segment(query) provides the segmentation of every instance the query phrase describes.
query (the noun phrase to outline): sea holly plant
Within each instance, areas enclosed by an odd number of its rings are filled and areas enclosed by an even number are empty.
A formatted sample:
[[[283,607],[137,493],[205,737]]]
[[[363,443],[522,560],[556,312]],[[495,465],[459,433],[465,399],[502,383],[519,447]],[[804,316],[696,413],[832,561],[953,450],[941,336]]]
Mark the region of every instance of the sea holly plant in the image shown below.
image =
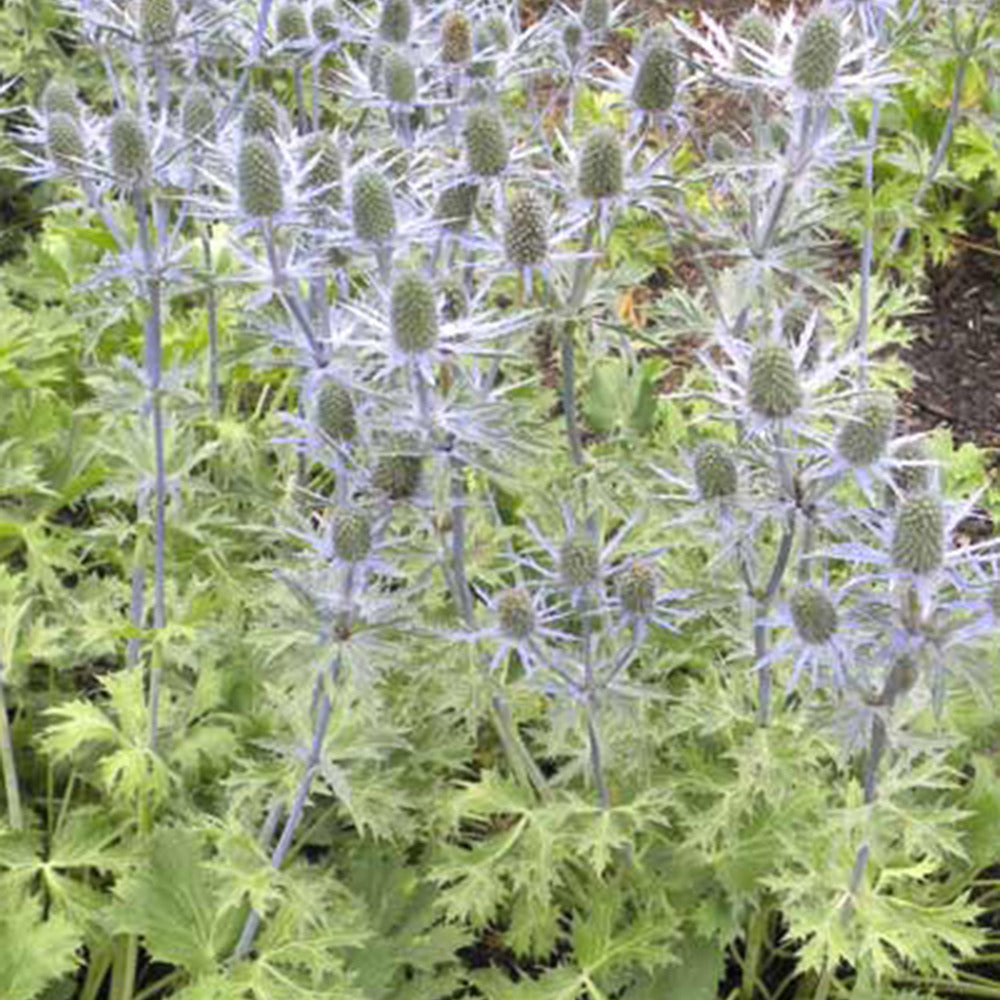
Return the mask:
[[[906,985],[985,986],[965,973],[986,938],[975,922],[992,904],[970,890],[997,853],[983,830],[1000,809],[990,758],[968,749],[985,738],[996,681],[997,553],[993,538],[963,541],[983,496],[952,496],[944,463],[905,425],[894,368],[870,350],[869,326],[887,325],[896,302],[868,219],[857,298],[845,294],[825,253],[843,175],[857,169],[871,195],[879,115],[859,127],[858,106],[890,106],[899,83],[892,41],[921,27],[924,5],[824,3],[804,15],[750,10],[726,26],[706,15],[657,21],[599,1],[530,15],[507,4],[184,3],[68,4],[67,17],[104,76],[53,79],[18,113],[19,170],[55,191],[51,222],[31,264],[41,291],[12,269],[10,313],[32,304],[71,349],[1,323],[13,394],[1,404],[0,484],[13,512],[0,535],[7,611],[0,619],[0,760],[7,814],[0,832],[0,902],[27,919],[0,936],[1,997],[221,998],[540,996],[566,998],[903,996]],[[671,259],[623,260],[615,249],[637,227],[660,233]],[[732,107],[724,132],[703,136],[703,104]],[[611,384],[636,391],[634,405],[593,398]],[[649,351],[675,365],[660,394]],[[955,25],[980,25],[981,10],[955,3]]]

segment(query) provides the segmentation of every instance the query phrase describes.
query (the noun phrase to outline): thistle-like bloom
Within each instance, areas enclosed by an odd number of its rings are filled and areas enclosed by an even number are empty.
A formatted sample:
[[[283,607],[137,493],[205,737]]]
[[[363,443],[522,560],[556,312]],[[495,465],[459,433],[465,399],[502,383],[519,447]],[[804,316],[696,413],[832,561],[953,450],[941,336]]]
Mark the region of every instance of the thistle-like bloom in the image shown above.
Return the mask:
[[[195,84],[186,91],[182,100],[180,112],[182,135],[190,142],[198,141],[213,142],[216,136],[216,124],[214,104],[208,87],[201,84]]]
[[[756,8],[743,14],[736,22],[733,29],[736,51],[733,65],[736,72],[745,76],[754,76],[760,73],[760,62],[773,52],[776,40],[776,32],[774,23],[770,17]]]
[[[580,15],[580,20],[586,31],[592,35],[599,35],[605,32],[609,27],[611,18],[611,3],[607,0],[583,0]]]
[[[331,523],[331,533],[333,552],[336,558],[351,565],[361,563],[370,555],[372,548],[372,526],[369,517],[358,509],[344,509],[335,514]]]
[[[407,108],[413,105],[417,96],[417,78],[415,68],[406,54],[395,49],[391,49],[384,54],[381,66],[383,88],[386,99],[392,106]]]
[[[638,62],[634,77],[631,94],[632,101],[637,110],[647,113],[663,113],[669,111],[673,104],[677,90],[677,59],[668,35],[653,28],[645,35],[640,44]]]
[[[237,176],[239,199],[242,210],[251,218],[268,218],[280,213],[284,204],[283,186],[278,155],[272,143],[262,136],[256,135],[243,140],[239,150],[237,169]]]
[[[442,20],[440,34],[441,57],[443,62],[450,65],[461,65],[470,61],[473,53],[473,35],[471,22],[465,12],[454,10],[447,13]]]
[[[173,0],[141,0],[139,8],[139,23],[141,38],[150,45],[163,45],[168,43],[174,38],[176,14]]]
[[[79,117],[80,111],[76,88],[72,81],[57,77],[49,81],[43,92],[40,104],[43,111],[49,116],[60,113],[69,115],[75,119]]]
[[[310,22],[313,34],[320,42],[329,44],[335,42],[338,38],[340,33],[338,23],[337,15],[332,5],[327,3],[316,3],[312,8],[310,16]]]
[[[699,447],[694,456],[693,465],[695,484],[702,500],[709,501],[730,500],[736,496],[739,483],[737,464],[731,448],[723,442],[715,440],[708,440]]]
[[[422,354],[437,345],[439,329],[435,291],[429,279],[419,272],[411,271],[399,275],[395,280],[392,287],[390,309],[390,326],[393,342],[397,350],[407,355]]]
[[[616,131],[611,126],[600,126],[589,133],[585,140],[579,161],[578,184],[581,196],[590,200],[600,200],[615,197],[621,194],[624,182],[624,153],[621,141]]]
[[[365,168],[355,176],[352,186],[352,217],[355,237],[361,241],[377,244],[385,244],[391,240],[396,231],[396,216],[391,188],[383,173],[373,168]]]
[[[64,174],[72,176],[86,163],[87,153],[83,133],[76,119],[65,112],[57,112],[50,115],[46,127],[46,150],[49,157],[58,170]]]
[[[241,127],[242,133],[245,137],[254,136],[272,137],[278,133],[280,128],[280,113],[277,104],[271,96],[263,92],[256,92],[249,97],[243,107],[241,118]]]
[[[122,110],[115,115],[111,122],[109,138],[109,159],[111,171],[118,183],[128,186],[136,186],[147,180],[151,169],[151,161],[149,145],[143,126],[137,116],[128,110]]]
[[[509,195],[504,231],[504,245],[509,262],[520,271],[540,266],[545,260],[548,252],[548,234],[547,211],[542,199],[530,188],[521,188]]]
[[[339,149],[332,137],[321,131],[309,136],[303,148],[303,178],[306,198],[320,205],[335,209],[340,207],[342,200],[342,187],[343,169]]]
[[[297,0],[285,0],[277,9],[275,18],[276,36],[279,44],[290,46],[299,46],[309,41],[309,27],[304,9]]]
[[[410,0],[383,0],[378,27],[378,34],[384,41],[399,45],[407,41],[411,33],[413,22],[413,10]]]
[[[314,404],[314,420],[321,432],[333,442],[350,442],[355,438],[357,431],[357,423],[353,396],[348,388],[335,379],[328,378],[323,380],[316,394]]]
[[[488,105],[475,105],[467,112],[463,128],[463,134],[468,170],[473,177],[484,178],[496,177],[506,169],[508,163],[509,145],[499,110]]]
[[[814,95],[828,91],[835,82],[840,62],[842,45],[840,26],[834,15],[827,11],[820,9],[813,12],[802,25],[794,50],[792,62],[792,78],[796,87],[809,94]]]

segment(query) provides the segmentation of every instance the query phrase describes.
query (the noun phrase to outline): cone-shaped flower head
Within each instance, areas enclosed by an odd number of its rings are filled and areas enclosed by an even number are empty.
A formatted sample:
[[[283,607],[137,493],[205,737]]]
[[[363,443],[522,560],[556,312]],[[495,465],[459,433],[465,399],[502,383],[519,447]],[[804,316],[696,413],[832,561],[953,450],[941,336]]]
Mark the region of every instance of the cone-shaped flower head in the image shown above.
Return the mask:
[[[276,35],[279,43],[300,43],[308,40],[309,34],[309,28],[305,11],[297,0],[286,0],[277,8],[276,19]]]
[[[930,467],[926,465],[915,465],[898,465],[893,468],[892,473],[893,480],[900,492],[907,494],[919,493],[927,490],[930,485]],[[897,461],[904,462],[925,463],[929,461],[929,457],[926,447],[922,441],[917,440],[904,443],[894,450],[894,457]]]
[[[420,485],[423,464],[420,456],[407,449],[406,442],[400,442],[400,449],[379,456],[372,474],[373,486],[393,500],[408,499],[415,495]]]
[[[611,126],[601,126],[592,130],[586,138],[580,158],[578,184],[582,197],[594,200],[617,196],[622,192],[624,180],[624,157],[621,143],[617,132]]]
[[[584,28],[591,34],[599,34],[607,30],[610,22],[611,6],[609,0],[583,0],[580,13],[580,19]]]
[[[313,6],[311,13],[311,27],[316,38],[323,42],[333,42],[339,37],[339,27],[336,13],[331,5],[327,3],[320,3]]]
[[[435,217],[440,220],[446,229],[452,232],[464,231],[470,224],[475,207],[478,189],[474,183],[460,182],[443,189],[438,199],[435,209]]]
[[[315,192],[315,196],[320,203],[335,208],[340,206],[342,199],[341,183],[342,179],[342,164],[339,150],[331,137],[324,133],[314,133],[305,144],[303,154],[305,166],[305,183],[307,188]]]
[[[759,75],[760,71],[753,58],[758,54],[742,43],[748,42],[767,52],[773,51],[776,38],[774,22],[765,14],[757,10],[752,10],[743,14],[735,23],[733,33],[736,45],[736,53],[734,63],[735,71],[743,75],[754,76]]]
[[[735,495],[738,485],[738,473],[736,463],[730,448],[721,441],[709,440],[700,445],[694,457],[694,478],[700,497],[705,500],[724,499]]]
[[[333,440],[346,442],[354,439],[357,429],[354,404],[350,391],[336,380],[328,378],[324,380],[316,396],[315,407],[315,421],[326,436]]]
[[[875,463],[885,452],[892,435],[894,422],[894,406],[892,398],[885,394],[874,394],[860,402],[852,418],[841,427],[836,442],[837,450],[841,457],[852,466],[863,468]]]
[[[352,212],[354,232],[356,237],[361,240],[379,243],[388,241],[395,234],[396,218],[391,189],[388,182],[381,172],[369,168],[360,171],[354,179],[352,190]]]
[[[277,132],[279,127],[279,111],[276,103],[267,93],[257,92],[249,96],[244,106],[241,117],[241,128],[243,136],[271,136]]]
[[[582,25],[574,19],[567,21],[563,28],[562,35],[563,46],[566,53],[571,62],[575,62],[579,54],[580,47],[582,40]]]
[[[446,321],[453,322],[466,316],[469,310],[469,303],[467,294],[461,278],[455,275],[451,275],[441,280],[439,284],[439,294],[441,301],[440,314]]]
[[[792,354],[786,346],[772,343],[759,345],[751,355],[749,372],[748,399],[751,410],[761,416],[771,419],[787,418],[799,408],[804,398]]]
[[[559,572],[564,585],[573,589],[585,587],[596,582],[599,573],[600,559],[598,548],[590,538],[582,534],[569,536],[563,543],[559,552]]]
[[[175,28],[175,12],[173,0],[141,0],[139,14],[140,35],[145,42],[155,45],[167,44],[173,37]]]
[[[632,100],[637,109],[652,113],[668,111],[673,104],[677,87],[677,61],[670,41],[665,32],[648,32],[641,42],[638,66],[632,85]]]
[[[436,345],[439,331],[436,298],[433,285],[427,277],[416,271],[408,271],[400,274],[393,283],[391,292],[390,319],[392,339],[398,349],[407,354],[416,354],[427,350]]]
[[[506,167],[508,162],[508,142],[499,109],[486,105],[478,105],[468,109],[463,128],[463,135],[469,171],[474,175],[484,177],[498,176]]]
[[[379,35],[383,40],[396,44],[404,44],[408,39],[412,28],[413,16],[413,11],[410,0],[383,0],[381,10],[378,29]]]
[[[83,138],[78,123],[74,117],[66,113],[58,112],[51,115],[48,121],[46,146],[49,157],[58,168],[68,174],[75,173],[86,159],[86,151]]]
[[[892,563],[898,568],[916,575],[929,574],[940,568],[944,559],[944,514],[940,500],[928,493],[920,493],[905,499],[898,508],[891,545]]]
[[[385,97],[393,104],[408,105],[415,101],[417,94],[417,79],[414,67],[407,55],[398,50],[392,49],[385,53],[382,64],[382,79]]]
[[[737,151],[732,139],[725,132],[715,132],[709,138],[706,149],[707,159],[717,162],[724,162],[734,159]]]
[[[486,17],[474,34],[476,50],[480,50],[490,47],[498,51],[506,51],[510,45],[510,31],[508,23],[501,14],[493,14]]]
[[[880,699],[884,703],[892,704],[899,697],[909,692],[916,683],[919,677],[919,666],[912,656],[904,653],[895,659],[885,679]]]
[[[795,85],[801,90],[814,94],[828,90],[834,83],[841,56],[841,31],[837,18],[828,11],[820,9],[813,12],[803,24],[793,53],[792,76]]]
[[[284,201],[279,162],[275,148],[268,140],[259,135],[245,138],[240,147],[237,168],[237,180],[240,205],[245,214],[255,218],[272,216],[281,211]]]
[[[215,110],[210,91],[205,85],[195,84],[186,91],[181,104],[181,128],[186,139],[190,140],[201,139],[211,142],[215,137],[216,131]]]
[[[496,604],[497,616],[502,633],[508,638],[516,641],[527,640],[533,633],[536,626],[536,615],[529,592],[523,588],[511,588],[504,591],[498,596]]]
[[[48,116],[58,113],[67,114],[75,118],[79,115],[79,105],[75,86],[71,81],[60,78],[53,78],[46,86],[42,94],[41,107]]]
[[[355,563],[363,561],[370,554],[372,541],[370,520],[358,510],[349,509],[340,511],[334,517],[332,528],[333,547],[335,555],[344,562]]]
[[[473,48],[473,35],[471,22],[465,12],[454,10],[447,13],[444,17],[441,24],[441,58],[444,63],[453,65],[466,63],[472,58]]]
[[[647,561],[635,560],[628,564],[619,577],[618,592],[622,607],[630,614],[638,616],[648,615],[654,610],[656,602],[656,574],[654,569]]]
[[[150,168],[150,158],[149,147],[143,127],[137,116],[128,110],[121,110],[112,118],[110,134],[110,163],[113,174],[120,183],[129,184],[136,184],[146,177]]]
[[[838,615],[835,605],[821,588],[809,585],[802,585],[795,588],[790,596],[789,603],[792,620],[798,637],[805,643],[811,645],[820,645],[832,638],[838,627]]]
[[[548,240],[547,211],[542,199],[531,189],[523,188],[510,193],[504,233],[505,252],[510,263],[519,268],[535,267],[544,262],[548,251]]]

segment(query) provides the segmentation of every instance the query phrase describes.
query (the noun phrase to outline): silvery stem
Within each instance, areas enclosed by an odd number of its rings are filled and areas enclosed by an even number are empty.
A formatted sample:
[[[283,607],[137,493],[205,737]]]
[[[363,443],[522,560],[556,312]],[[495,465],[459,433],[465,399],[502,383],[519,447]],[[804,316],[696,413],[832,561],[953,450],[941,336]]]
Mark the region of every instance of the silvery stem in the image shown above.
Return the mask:
[[[218,319],[214,280],[212,275],[213,261],[209,231],[202,233],[203,253],[207,277],[206,300],[209,364],[209,389],[210,411],[213,417],[218,417],[221,407],[220,398],[218,351]]]
[[[5,696],[2,672],[2,664],[0,664],[0,768],[2,768],[10,827],[15,830],[23,829],[24,821],[11,733]]]
[[[859,316],[855,339],[859,354],[859,382],[861,387],[865,387],[867,376],[867,350],[870,316],[870,289],[874,239],[873,172],[874,156],[881,106],[877,98],[872,105],[872,114],[869,124],[864,172],[865,209],[866,215],[861,259]]]

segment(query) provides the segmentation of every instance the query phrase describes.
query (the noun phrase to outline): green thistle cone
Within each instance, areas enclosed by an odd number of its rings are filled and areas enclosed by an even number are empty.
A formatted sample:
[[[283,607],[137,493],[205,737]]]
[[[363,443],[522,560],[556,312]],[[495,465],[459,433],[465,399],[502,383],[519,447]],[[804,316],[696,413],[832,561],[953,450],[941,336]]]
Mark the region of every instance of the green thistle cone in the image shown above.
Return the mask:
[[[902,654],[895,659],[886,677],[879,700],[884,704],[893,704],[898,697],[909,692],[915,685],[919,677],[919,665],[910,655]]]
[[[439,332],[436,299],[433,286],[425,276],[414,270],[399,275],[392,284],[390,311],[390,323],[392,338],[397,349],[407,354],[416,354],[432,348],[437,342]]]
[[[797,635],[804,642],[811,645],[819,645],[828,641],[836,632],[839,624],[837,611],[833,603],[823,590],[815,586],[803,585],[796,588],[792,593],[789,600],[790,611]]]
[[[395,44],[404,44],[408,39],[412,29],[413,17],[413,10],[409,0],[383,0],[378,29],[379,37],[388,42]]]
[[[59,113],[65,114],[78,119],[80,110],[75,85],[69,80],[54,78],[48,83],[43,92],[41,100],[41,107],[47,115],[53,115]]]
[[[641,616],[649,615],[655,608],[657,586],[655,569],[648,563],[643,561],[632,561],[622,572],[619,580],[618,589],[619,598],[625,611],[632,615]]]
[[[370,553],[372,544],[371,525],[367,517],[357,510],[346,510],[337,513],[334,518],[332,527],[333,547],[336,557],[347,563],[357,563],[363,561]]]
[[[119,182],[126,184],[137,184],[148,175],[150,168],[150,153],[144,130],[140,121],[131,111],[125,110],[118,112],[112,120],[110,134],[110,161],[112,173]]]
[[[306,188],[313,193],[318,203],[337,209],[342,201],[341,187],[343,170],[340,154],[332,138],[324,133],[316,133],[309,137],[303,150],[304,180]]]
[[[734,25],[733,34],[736,44],[736,51],[734,66],[736,72],[746,76],[757,76],[761,73],[754,59],[756,53],[741,43],[748,42],[767,52],[772,52],[775,46],[776,36],[774,23],[767,15],[753,9],[742,15]]]
[[[892,472],[892,478],[898,489],[904,494],[912,494],[926,491],[930,487],[931,473],[930,467],[926,465],[906,465],[895,467]],[[897,460],[905,462],[929,462],[929,455],[923,441],[911,441],[901,445],[894,450],[893,457]]]
[[[350,391],[339,383],[331,379],[326,379],[322,384],[317,394],[315,408],[317,425],[327,437],[335,441],[349,442],[355,438],[357,429],[354,403]]]
[[[400,449],[380,456],[373,471],[372,482],[375,489],[385,494],[391,500],[411,499],[418,491],[422,477],[423,465],[422,458],[411,449],[407,450],[405,442],[401,442]]]
[[[383,92],[390,103],[401,105],[410,105],[415,101],[417,94],[417,77],[412,63],[404,53],[396,50],[389,50],[383,58],[382,69]]]
[[[544,262],[548,252],[547,209],[540,197],[529,189],[521,189],[510,194],[504,233],[504,242],[507,258],[512,265],[518,268],[536,267]]]
[[[618,135],[612,127],[602,126],[591,131],[585,141],[580,160],[578,182],[580,193],[583,197],[594,200],[616,196],[622,193],[624,182],[624,155]]]
[[[944,560],[944,513],[940,501],[930,494],[920,493],[905,499],[898,508],[891,546],[892,561],[897,568],[916,575],[925,575],[939,569]]]
[[[277,133],[279,129],[280,118],[277,104],[268,94],[261,92],[256,92],[249,97],[244,106],[241,117],[241,129],[243,137],[258,136],[269,137]]]
[[[489,16],[482,22],[481,29],[477,29],[476,34],[477,49],[484,49],[490,46],[497,51],[508,51],[510,44],[510,31],[508,23],[501,14],[494,14]]]
[[[575,62],[578,57],[583,35],[582,25],[575,20],[569,20],[565,25],[562,32],[562,42],[566,53],[571,62]]]
[[[477,184],[462,182],[446,188],[440,194],[435,209],[435,218],[441,221],[445,229],[451,232],[461,232],[468,228],[474,212],[478,191]]]
[[[638,110],[650,113],[665,112],[673,105],[677,87],[677,61],[671,45],[659,35],[650,39],[647,34],[640,46],[640,57],[632,88],[632,101]]]
[[[252,136],[244,140],[240,148],[237,167],[237,176],[239,200],[244,213],[251,217],[270,217],[281,211],[284,201],[280,169],[277,154],[272,144],[262,136]]]
[[[483,105],[471,107],[467,113],[463,128],[463,134],[468,168],[473,175],[483,177],[494,177],[503,172],[508,162],[508,142],[500,114],[497,109]]]
[[[466,316],[469,310],[469,300],[462,279],[456,276],[450,276],[443,279],[439,284],[439,294],[441,301],[440,315],[448,322],[454,322]]]
[[[139,12],[140,35],[146,43],[156,45],[166,44],[173,39],[175,27],[175,12],[173,0],[141,0]]]
[[[882,457],[892,436],[895,412],[893,399],[883,393],[869,397],[858,404],[852,419],[841,427],[836,442],[837,450],[841,457],[852,466],[862,468],[869,466]]]
[[[754,349],[750,361],[748,392],[748,399],[751,410],[761,416],[771,419],[786,418],[796,411],[803,402],[803,395],[791,351],[782,344],[764,344]]]
[[[725,499],[734,496],[738,487],[738,473],[736,463],[730,448],[722,442],[711,440],[704,442],[698,449],[693,459],[695,484],[702,499],[707,500]]]
[[[611,6],[609,0],[583,0],[580,15],[581,24],[590,34],[600,34],[607,30],[610,22]]]
[[[395,234],[396,218],[391,189],[383,174],[373,169],[364,169],[356,176],[352,188],[352,211],[354,234],[360,240],[378,243],[386,242]]]
[[[470,61],[473,53],[473,35],[471,22],[466,14],[455,9],[446,14],[442,21],[441,28],[441,58],[444,63],[452,65],[460,65]]]
[[[841,33],[838,21],[831,13],[817,9],[803,24],[793,53],[792,78],[798,88],[809,93],[818,93],[828,90],[835,81],[841,53]]]
[[[535,612],[529,592],[523,588],[511,588],[502,592],[497,599],[497,615],[500,628],[505,636],[516,641],[524,640],[530,637],[535,630],[536,620]]]
[[[87,159],[85,144],[78,123],[73,116],[61,112],[50,115],[47,127],[47,151],[50,158],[61,171],[68,174],[74,174]]]
[[[340,31],[336,13],[331,5],[322,2],[313,7],[311,13],[311,25],[313,33],[318,40],[328,43],[335,41],[339,37]]]
[[[181,128],[186,139],[190,140],[201,139],[207,141],[214,141],[216,133],[215,110],[209,89],[203,85],[196,84],[189,88],[182,99],[181,108]]]
[[[711,135],[707,143],[706,154],[708,159],[715,162],[726,162],[735,158],[737,154],[737,149],[733,141],[726,133],[716,132]]]
[[[309,40],[309,28],[305,12],[296,0],[287,0],[278,7],[276,15],[276,36],[279,43],[299,43]]]
[[[565,586],[572,589],[582,588],[596,582],[599,570],[599,553],[596,545],[584,534],[566,538],[559,552],[559,570],[562,581]]]

